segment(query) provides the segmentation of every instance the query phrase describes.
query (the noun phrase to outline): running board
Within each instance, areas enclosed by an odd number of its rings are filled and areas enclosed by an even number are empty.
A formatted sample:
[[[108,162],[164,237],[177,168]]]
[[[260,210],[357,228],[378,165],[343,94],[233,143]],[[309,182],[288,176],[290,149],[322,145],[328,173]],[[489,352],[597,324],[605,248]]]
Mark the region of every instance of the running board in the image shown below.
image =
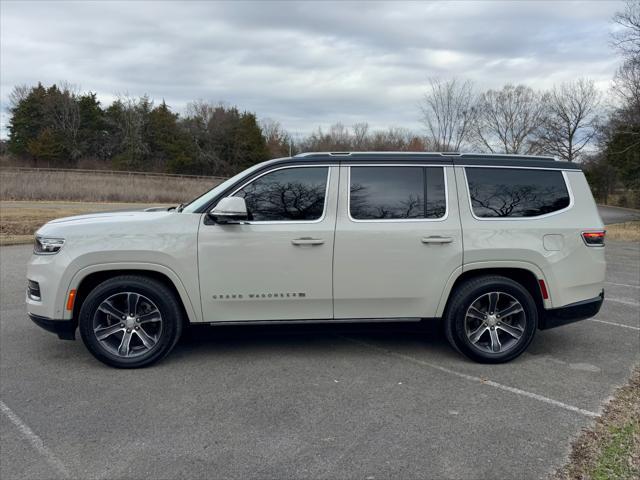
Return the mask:
[[[302,320],[298,319],[286,320],[251,320],[229,321],[223,321],[207,322],[210,326],[227,325],[254,325],[277,324],[313,324],[336,323],[380,323],[403,322],[420,322],[424,318],[416,317],[399,317],[395,318],[357,318],[335,319],[312,319]]]

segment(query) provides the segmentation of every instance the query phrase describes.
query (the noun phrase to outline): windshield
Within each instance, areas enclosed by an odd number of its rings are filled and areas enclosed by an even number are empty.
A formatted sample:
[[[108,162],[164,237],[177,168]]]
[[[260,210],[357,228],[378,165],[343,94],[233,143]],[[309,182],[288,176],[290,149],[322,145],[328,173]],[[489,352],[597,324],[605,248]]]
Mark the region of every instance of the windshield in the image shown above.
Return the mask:
[[[182,208],[181,212],[186,213],[193,213],[200,208],[208,203],[211,199],[215,197],[231,185],[240,179],[266,164],[270,162],[264,162],[255,165],[249,168],[226,180],[189,203]]]

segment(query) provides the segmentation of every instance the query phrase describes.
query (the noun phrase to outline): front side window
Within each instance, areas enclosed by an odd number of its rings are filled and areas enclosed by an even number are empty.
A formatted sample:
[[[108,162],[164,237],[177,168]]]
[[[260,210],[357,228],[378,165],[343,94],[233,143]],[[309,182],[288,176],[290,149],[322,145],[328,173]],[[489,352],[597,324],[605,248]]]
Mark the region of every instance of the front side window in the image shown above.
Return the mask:
[[[259,177],[234,194],[245,199],[250,221],[311,221],[319,219],[323,216],[328,175],[328,167],[300,167],[276,170]]]
[[[473,212],[477,217],[486,218],[533,217],[542,215],[564,209],[570,205],[570,196],[561,171],[555,170],[545,170],[502,168],[466,168],[466,174]]]
[[[442,167],[407,166],[352,166],[350,170],[350,214],[353,219],[360,220],[393,219],[435,219],[443,217],[446,212],[446,199],[445,192],[444,171]]]

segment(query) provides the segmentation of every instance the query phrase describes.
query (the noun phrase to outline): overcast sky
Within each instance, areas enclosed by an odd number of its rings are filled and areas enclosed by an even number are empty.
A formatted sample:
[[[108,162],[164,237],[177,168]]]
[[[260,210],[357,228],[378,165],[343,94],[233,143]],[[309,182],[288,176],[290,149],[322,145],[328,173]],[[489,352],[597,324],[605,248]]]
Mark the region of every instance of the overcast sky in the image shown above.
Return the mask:
[[[158,102],[164,98],[175,111],[182,112],[188,102],[195,99],[222,101],[279,121],[290,131],[301,134],[339,120],[348,125],[366,120],[374,127],[397,126],[420,130],[418,104],[429,77],[464,77],[475,81],[480,88],[499,87],[507,82],[523,83],[538,89],[586,75],[606,90],[619,61],[608,44],[612,15],[623,6],[618,1],[564,2],[356,2],[220,2],[120,1],[37,2],[1,0],[0,7],[0,100],[2,104],[2,136],[6,137],[7,97],[14,85],[66,81],[95,92],[106,106],[119,94],[148,95]]]

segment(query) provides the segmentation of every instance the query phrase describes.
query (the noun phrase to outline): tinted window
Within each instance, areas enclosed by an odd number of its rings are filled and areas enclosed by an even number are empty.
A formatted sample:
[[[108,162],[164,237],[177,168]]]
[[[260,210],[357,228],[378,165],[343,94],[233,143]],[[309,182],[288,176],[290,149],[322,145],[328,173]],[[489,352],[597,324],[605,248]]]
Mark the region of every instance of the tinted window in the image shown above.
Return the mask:
[[[567,207],[570,203],[570,197],[561,171],[489,168],[467,168],[466,171],[473,211],[477,217],[528,217],[537,216],[560,210]]]
[[[374,219],[410,219],[439,218],[445,214],[446,205],[443,167],[388,167],[350,167],[350,213],[352,218],[361,220]]]
[[[440,167],[426,167],[426,218],[439,218],[444,216],[446,212],[446,198],[444,174],[444,169]]]
[[[234,195],[243,197],[247,205],[250,220],[257,221],[309,221],[318,219],[323,215],[328,172],[328,167],[302,167],[277,170],[259,177],[239,191]]]

